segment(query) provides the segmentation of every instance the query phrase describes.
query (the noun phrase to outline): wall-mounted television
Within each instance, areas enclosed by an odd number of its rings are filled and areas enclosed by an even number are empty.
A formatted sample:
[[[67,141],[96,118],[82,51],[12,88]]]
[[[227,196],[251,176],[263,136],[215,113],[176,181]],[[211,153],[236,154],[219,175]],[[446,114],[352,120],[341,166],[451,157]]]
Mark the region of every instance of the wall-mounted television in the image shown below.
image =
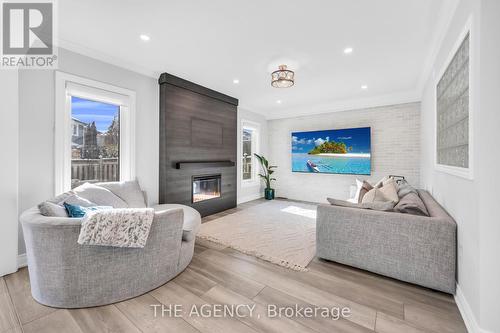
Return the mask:
[[[367,175],[371,174],[371,127],[342,129],[300,132],[292,132],[292,136],[291,140],[292,146],[292,172],[317,173],[346,174]]]

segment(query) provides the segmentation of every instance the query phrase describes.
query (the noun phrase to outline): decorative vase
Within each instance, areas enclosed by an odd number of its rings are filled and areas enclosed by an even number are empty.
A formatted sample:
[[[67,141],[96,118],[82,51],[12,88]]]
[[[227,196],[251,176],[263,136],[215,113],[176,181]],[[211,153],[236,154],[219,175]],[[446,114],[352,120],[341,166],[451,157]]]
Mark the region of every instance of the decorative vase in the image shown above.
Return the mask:
[[[265,199],[268,200],[273,200],[275,197],[275,189],[270,188],[266,188],[265,191]]]

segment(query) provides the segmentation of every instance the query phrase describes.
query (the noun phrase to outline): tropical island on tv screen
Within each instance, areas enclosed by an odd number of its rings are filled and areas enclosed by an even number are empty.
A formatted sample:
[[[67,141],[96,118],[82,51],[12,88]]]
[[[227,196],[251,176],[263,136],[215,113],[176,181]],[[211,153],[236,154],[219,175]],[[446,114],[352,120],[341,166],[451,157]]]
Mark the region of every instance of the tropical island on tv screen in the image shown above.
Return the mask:
[[[370,175],[371,171],[371,130],[369,126],[362,128],[357,128],[334,130],[328,130],[304,132],[292,132],[292,172],[349,174]]]

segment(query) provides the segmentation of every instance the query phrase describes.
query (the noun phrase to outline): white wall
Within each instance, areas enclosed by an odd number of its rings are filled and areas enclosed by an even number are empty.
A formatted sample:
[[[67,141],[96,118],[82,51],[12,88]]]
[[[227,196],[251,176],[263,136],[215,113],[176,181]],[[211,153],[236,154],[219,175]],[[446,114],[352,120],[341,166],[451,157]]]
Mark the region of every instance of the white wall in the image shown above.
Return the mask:
[[[2,216],[0,220],[0,243],[1,247],[0,256],[0,276],[17,271],[17,247],[18,213],[18,164],[19,152],[18,147],[19,133],[18,129],[19,120],[18,97],[18,72],[13,70],[2,70],[0,77],[0,90],[1,94],[0,117],[0,142],[2,142],[2,160],[0,168],[0,209]]]
[[[54,71],[30,70],[24,70],[19,73],[20,129],[19,212],[33,206],[46,199],[54,196],[54,121],[55,75]],[[136,175],[143,189],[147,191],[150,204],[158,201],[158,143],[159,109],[158,86],[156,78],[146,76],[63,49],[59,49],[59,70],[65,72],[136,91]],[[24,241],[20,232],[19,241],[19,253],[25,253]]]
[[[258,145],[260,154],[267,156],[268,150],[268,141],[267,120],[263,115],[247,110],[240,108],[238,110],[238,136],[237,159],[237,184],[238,188],[237,195],[237,199],[238,203],[241,203],[257,199],[263,196],[264,186],[260,180],[254,185],[242,185],[241,177],[242,173],[240,159],[242,155],[242,124],[245,120],[257,124],[259,128],[260,132]]]
[[[366,179],[372,182],[376,182],[384,176],[392,174],[405,176],[412,185],[419,186],[420,132],[420,103],[415,103],[329,113],[311,116],[272,120],[268,122],[269,142],[269,156],[272,163],[278,165],[276,176],[277,180],[276,184],[277,196],[300,200],[316,202],[324,202],[329,197],[344,199],[349,198],[349,186],[355,183],[355,178]],[[291,173],[291,131],[305,131],[350,128],[371,126],[372,176],[341,175],[337,174],[325,174]]]
[[[477,290],[479,283],[479,263],[478,259],[479,245],[478,209],[473,193],[479,193],[478,181],[472,181],[434,170],[435,140],[434,136],[435,122],[435,82],[447,59],[464,28],[469,15],[474,11],[475,1],[461,1],[455,14],[437,57],[432,71],[433,73],[426,84],[422,100],[421,122],[422,132],[421,136],[422,144],[421,182],[423,187],[430,191],[434,196],[454,218],[458,224],[457,247],[457,280],[461,291],[466,297],[470,307],[476,311],[475,316],[479,316],[479,294]],[[472,144],[476,154],[470,158],[474,165],[477,163],[477,139]],[[477,116],[478,104],[477,97],[471,108],[472,117]],[[475,52],[478,48],[478,39],[471,38],[471,51]],[[477,73],[479,64],[475,61],[472,65],[472,73]],[[478,122],[474,121],[473,131],[478,134]],[[474,80],[470,85],[477,90],[478,81]],[[476,16],[474,29],[477,25],[477,11]]]
[[[500,141],[500,133],[499,129],[500,121],[500,0],[482,0],[481,5],[481,19],[480,78],[479,109],[478,114],[479,126],[477,152],[478,163],[477,168],[480,184],[478,205],[480,228],[479,234],[480,270],[480,326],[492,332],[500,332],[500,307],[499,303],[500,297],[500,220],[498,208],[498,190],[500,186],[500,180],[498,176],[500,163],[500,157],[498,145]]]
[[[500,333],[500,318],[498,314],[500,294],[500,266],[497,259],[500,252],[497,193],[500,186],[497,175],[500,162],[497,145],[500,141],[500,135],[498,131],[500,97],[500,26],[498,18],[500,14],[500,2],[496,0],[460,0],[435,60],[431,77],[427,81],[422,100],[421,122],[422,132],[421,137],[422,143],[421,184],[427,188],[455,219],[458,225],[458,275],[457,280],[459,289],[457,300],[469,330],[473,332],[482,330]],[[435,89],[436,75],[444,68],[446,60],[471,14],[473,18],[471,46],[471,99],[472,103],[470,111],[472,116],[473,150],[474,180],[469,180],[434,170]]]

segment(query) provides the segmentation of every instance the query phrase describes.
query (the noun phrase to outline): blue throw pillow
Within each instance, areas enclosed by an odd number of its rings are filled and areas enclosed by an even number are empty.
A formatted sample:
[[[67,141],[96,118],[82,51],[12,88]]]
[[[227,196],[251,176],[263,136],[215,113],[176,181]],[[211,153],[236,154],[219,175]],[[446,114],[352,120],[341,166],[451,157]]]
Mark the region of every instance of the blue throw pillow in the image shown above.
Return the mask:
[[[65,202],[64,205],[68,213],[68,216],[74,218],[80,218],[84,217],[87,212],[92,211],[108,209],[113,209],[113,207],[109,206],[96,206],[84,207],[82,206],[69,204]]]

